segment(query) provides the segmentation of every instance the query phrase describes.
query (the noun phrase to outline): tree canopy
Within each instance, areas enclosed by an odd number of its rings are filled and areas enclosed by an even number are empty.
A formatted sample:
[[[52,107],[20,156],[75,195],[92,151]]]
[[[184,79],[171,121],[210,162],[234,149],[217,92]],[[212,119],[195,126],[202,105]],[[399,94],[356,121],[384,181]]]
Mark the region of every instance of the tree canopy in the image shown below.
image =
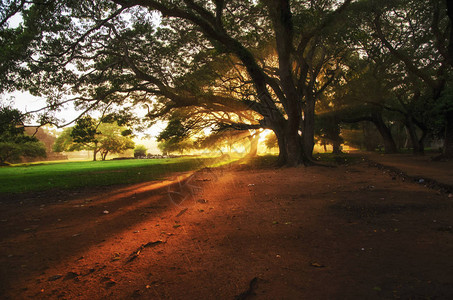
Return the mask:
[[[324,97],[333,103],[341,98],[334,87],[352,88],[356,61],[369,65],[384,66],[376,75],[392,97],[384,97],[373,103],[388,111],[399,111],[408,128],[415,127],[427,131],[432,119],[443,119],[440,127],[447,128],[452,124],[449,93],[451,66],[451,24],[444,1],[344,0],[216,1],[99,0],[95,1],[2,1],[4,9],[0,17],[2,65],[1,90],[24,89],[35,95],[47,96],[50,109],[70,100],[85,111],[96,108],[106,112],[121,106],[146,105],[149,119],[170,118],[178,110],[190,111],[186,117],[207,120],[241,130],[266,128],[273,131],[277,137],[280,163],[288,165],[310,164],[314,142],[316,105]],[[21,11],[24,22],[16,28],[7,27],[8,18]]]

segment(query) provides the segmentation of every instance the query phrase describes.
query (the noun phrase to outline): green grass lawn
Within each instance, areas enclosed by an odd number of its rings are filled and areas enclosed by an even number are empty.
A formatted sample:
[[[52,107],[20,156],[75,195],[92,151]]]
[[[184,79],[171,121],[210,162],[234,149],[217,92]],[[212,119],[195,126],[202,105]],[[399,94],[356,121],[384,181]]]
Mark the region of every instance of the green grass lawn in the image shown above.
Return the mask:
[[[142,182],[161,179],[167,175],[174,172],[181,172],[198,169],[209,165],[213,163],[213,158],[173,158],[171,159],[122,160],[87,162],[61,162],[45,163],[23,164],[4,167],[0,167],[0,194],[10,194],[37,191],[42,191],[52,189],[72,189],[82,187],[89,187]]]

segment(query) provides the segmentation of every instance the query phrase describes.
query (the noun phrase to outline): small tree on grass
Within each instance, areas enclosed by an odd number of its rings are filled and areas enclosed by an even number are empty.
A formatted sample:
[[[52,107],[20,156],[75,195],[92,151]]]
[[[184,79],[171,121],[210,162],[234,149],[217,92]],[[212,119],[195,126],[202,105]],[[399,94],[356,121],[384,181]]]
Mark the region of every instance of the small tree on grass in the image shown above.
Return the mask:
[[[22,156],[33,157],[46,157],[46,152],[45,147],[43,143],[39,141],[34,137],[26,135],[24,125],[25,117],[19,110],[6,106],[2,106],[0,109],[0,165],[5,165],[9,162],[18,161]]]
[[[100,133],[96,135],[96,139],[98,142],[98,148],[101,155],[102,160],[105,160],[107,155],[110,153],[113,154],[118,154],[123,152],[129,149],[134,149],[135,144],[130,137],[132,131],[120,126],[119,127],[115,121],[114,123],[101,123],[98,128]]]
[[[141,157],[145,157],[147,153],[147,150],[145,146],[143,145],[137,145],[134,150],[134,157],[137,158]]]
[[[53,148],[54,152],[72,151],[89,150],[93,151],[93,160],[96,161],[96,157],[99,152],[101,155],[101,159],[104,161],[109,153],[121,153],[128,149],[133,149],[135,145],[131,138],[131,131],[123,127],[119,126],[116,122],[110,123],[102,123],[96,124],[96,121],[90,117],[86,117],[79,120],[75,126],[70,128],[66,128],[60,136],[56,140]]]
[[[170,120],[165,129],[158,135],[157,140],[159,142],[158,147],[164,155],[173,152],[178,152],[182,154],[185,150],[187,150],[194,148],[193,140],[192,142],[189,136],[190,128],[188,128],[182,124],[181,119],[175,118]]]

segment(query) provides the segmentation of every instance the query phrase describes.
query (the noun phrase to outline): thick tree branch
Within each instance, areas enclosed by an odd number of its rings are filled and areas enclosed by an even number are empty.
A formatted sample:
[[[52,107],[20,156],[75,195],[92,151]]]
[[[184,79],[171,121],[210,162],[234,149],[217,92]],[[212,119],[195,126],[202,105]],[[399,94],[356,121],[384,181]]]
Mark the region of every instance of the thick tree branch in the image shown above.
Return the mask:
[[[180,18],[191,22],[195,25],[199,27],[202,32],[210,39],[219,42],[223,48],[222,50],[229,53],[233,53],[242,61],[254,83],[258,97],[267,108],[268,113],[272,113],[266,117],[276,121],[282,117],[274,112],[278,111],[272,98],[267,89],[266,74],[258,64],[252,53],[248,50],[237,40],[226,34],[227,33],[217,27],[213,27],[210,23],[196,15],[186,11],[182,8],[175,6],[169,7],[157,1],[151,0],[114,0],[114,2],[125,5],[139,5],[160,11],[164,16]]]
[[[352,1],[353,0],[345,0],[341,6],[339,7],[325,18],[321,24],[311,31],[303,35],[303,36],[299,43],[296,51],[297,51],[301,56],[311,39],[317,34],[322,31],[328,26],[331,24],[345,11]]]
[[[184,0],[188,7],[198,13],[199,15],[213,26],[215,27],[217,24],[217,20],[215,16],[211,13],[199,5],[197,4],[192,0]]]
[[[409,72],[413,74],[421,79],[429,86],[434,90],[438,90],[439,83],[435,81],[427,74],[421,70],[412,62],[410,58],[397,49],[393,47],[393,45],[388,41],[383,33],[379,15],[376,15],[374,22],[376,33],[383,44],[396,58],[403,62]]]
[[[108,17],[102,20],[98,21],[95,25],[85,32],[67,47],[64,51],[54,54],[46,54],[47,57],[62,57],[70,52],[71,52],[70,58],[67,60],[69,61],[74,57],[77,46],[86,38],[92,33],[105,25],[110,21],[120,15],[125,9],[129,8],[129,6],[123,6],[123,7],[119,9],[114,12]]]
[[[440,7],[439,3],[435,2],[433,4],[433,11],[434,9],[433,15],[433,19],[431,27],[433,33],[435,38],[435,44],[437,49],[447,62],[450,63],[452,58],[449,54],[448,51],[447,47],[445,45],[445,40],[441,32],[439,27],[440,17]],[[446,2],[450,2],[452,1],[448,1]]]
[[[276,44],[279,61],[278,73],[285,97],[282,95],[278,95],[284,99],[284,104],[289,114],[293,114],[296,119],[301,113],[301,108],[300,97],[294,84],[292,70],[291,55],[293,47],[293,26],[289,0],[280,0],[278,1],[267,1],[268,11],[274,25]]]
[[[449,61],[450,65],[453,66],[453,1],[449,0],[446,0],[447,8],[447,14],[449,19],[450,33],[448,47],[448,52],[450,60]]]

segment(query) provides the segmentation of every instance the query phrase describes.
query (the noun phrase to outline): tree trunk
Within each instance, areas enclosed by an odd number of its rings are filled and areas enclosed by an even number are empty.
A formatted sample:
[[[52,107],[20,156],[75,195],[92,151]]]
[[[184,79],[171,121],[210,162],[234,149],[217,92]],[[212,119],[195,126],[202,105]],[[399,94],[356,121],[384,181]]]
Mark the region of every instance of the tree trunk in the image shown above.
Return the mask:
[[[93,161],[96,161],[97,160],[96,157],[99,150],[97,146],[97,144],[98,146],[97,141],[94,146],[93,153]]]
[[[302,138],[304,154],[309,160],[311,160],[314,147],[314,138],[315,116],[315,99],[307,99],[306,104],[304,108],[304,112],[303,127]]]
[[[292,167],[301,164],[309,165],[313,164],[312,154],[314,131],[314,114],[312,120],[312,127],[308,126],[311,130],[311,143],[309,143],[310,151],[306,152],[304,142],[299,134],[299,131],[301,123],[301,119],[300,110],[296,107],[292,107],[294,108],[293,112],[288,114],[288,120],[280,120],[277,122],[268,122],[269,126],[267,127],[273,130],[277,138],[279,150],[279,155],[278,162],[279,166],[285,166]]]
[[[445,158],[449,158],[449,159],[453,158],[453,111],[449,111],[446,115],[445,133],[444,138],[443,157]]]
[[[286,166],[291,167],[296,166],[302,163],[307,164],[308,160],[303,150],[303,144],[300,136],[297,130],[289,130],[288,126],[286,126],[286,130],[280,129],[274,129],[274,133],[276,134],[278,143],[279,150],[279,154],[278,161],[279,166]]]
[[[372,127],[371,123],[367,121],[362,123],[363,132],[364,140],[364,146],[367,151],[375,151],[376,147],[377,149],[378,144],[375,137],[373,137],[373,134]]]
[[[410,137],[413,149],[413,153],[416,155],[423,155],[424,151],[423,138],[419,139],[417,135],[416,128],[416,127],[413,121],[412,122],[412,117],[408,116],[407,116],[405,120],[405,124],[407,129],[409,133],[409,137]]]
[[[287,162],[287,156],[288,158],[286,147],[286,141],[285,136],[282,130],[275,129],[274,132],[276,134],[279,151],[278,159],[277,162],[278,166],[284,166]]]
[[[106,160],[106,156],[107,156],[109,151],[104,151],[106,152],[101,153],[102,161],[105,161]]]
[[[287,132],[286,135],[286,139],[285,137],[286,142],[287,160],[286,165],[291,167],[296,166],[302,162],[301,159],[303,157],[301,144],[300,140],[300,136],[296,133],[292,132]]]
[[[256,134],[248,137],[250,142],[250,149],[248,154],[246,155],[249,157],[253,157],[257,156],[258,146],[259,138],[259,134]]]
[[[333,149],[332,153],[335,154],[342,154],[343,152],[342,153],[341,147],[342,141],[340,140],[333,140],[332,144],[333,148]]]
[[[384,145],[385,153],[396,153],[397,151],[397,147],[390,130],[385,123],[380,114],[381,113],[373,113],[373,122],[380,134],[383,139]]]

